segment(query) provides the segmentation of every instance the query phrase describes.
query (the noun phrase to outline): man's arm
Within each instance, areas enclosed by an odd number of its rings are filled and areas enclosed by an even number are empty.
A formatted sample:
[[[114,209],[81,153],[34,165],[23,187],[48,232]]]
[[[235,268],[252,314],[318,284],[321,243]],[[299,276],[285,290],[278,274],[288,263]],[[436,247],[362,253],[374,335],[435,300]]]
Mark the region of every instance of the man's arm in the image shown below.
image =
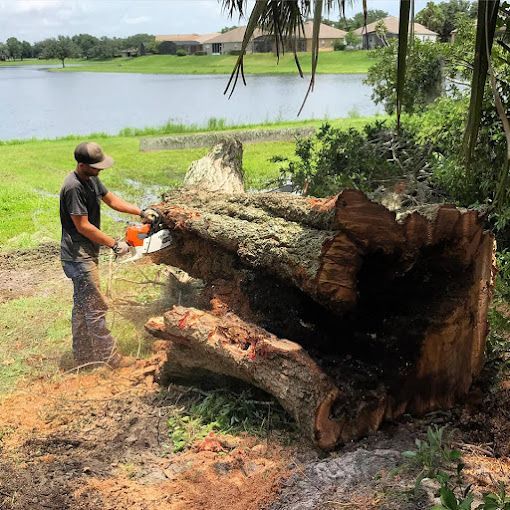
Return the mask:
[[[142,212],[140,208],[122,199],[111,192],[107,192],[102,199],[109,207],[119,212],[131,214],[140,216],[141,212]]]
[[[92,224],[90,223],[87,215],[71,215],[71,218],[78,232],[85,237],[97,244],[103,245],[112,248],[116,243],[115,239],[102,232],[102,231]]]

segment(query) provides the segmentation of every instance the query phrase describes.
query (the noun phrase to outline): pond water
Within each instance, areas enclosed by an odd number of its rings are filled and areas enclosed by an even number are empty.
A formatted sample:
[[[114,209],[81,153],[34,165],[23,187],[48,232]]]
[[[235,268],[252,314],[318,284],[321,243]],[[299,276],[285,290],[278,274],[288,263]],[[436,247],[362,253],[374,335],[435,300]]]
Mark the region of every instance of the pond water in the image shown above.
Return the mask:
[[[109,73],[56,73],[33,67],[0,67],[0,86],[1,108],[0,139],[45,138],[96,132],[115,134],[124,127],[158,126],[170,121],[203,125],[212,117],[225,119],[228,124],[251,123],[284,120],[298,120],[297,114],[308,85],[308,80],[293,76],[247,76],[247,86],[239,85],[230,100],[222,93],[229,77],[224,75],[153,75]],[[363,84],[364,75],[318,75],[314,92],[310,95],[300,119],[346,117],[350,115],[370,115],[383,110],[370,100],[370,87]]]

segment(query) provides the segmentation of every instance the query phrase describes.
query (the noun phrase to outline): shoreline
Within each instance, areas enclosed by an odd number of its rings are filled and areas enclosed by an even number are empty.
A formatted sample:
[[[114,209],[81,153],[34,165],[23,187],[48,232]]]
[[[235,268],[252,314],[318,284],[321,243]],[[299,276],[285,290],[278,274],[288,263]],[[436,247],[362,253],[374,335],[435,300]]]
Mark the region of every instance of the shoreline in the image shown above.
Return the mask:
[[[0,62],[0,69],[28,66],[39,66],[49,72],[103,72],[145,74],[200,75],[230,75],[233,69],[238,57],[234,55],[221,55],[189,56],[179,57],[172,55],[149,55],[140,57],[119,57],[104,60],[68,59],[65,68],[58,67],[61,63],[54,59],[49,60],[27,59],[23,61],[16,61]],[[321,52],[319,59],[317,74],[366,74],[373,61],[370,52],[363,50],[353,50],[349,51]],[[299,75],[293,55],[287,53],[279,57],[279,62],[274,54],[248,54],[245,58],[245,75],[273,76],[278,75]],[[311,56],[307,53],[302,53],[298,55],[304,74],[310,74],[311,66]]]

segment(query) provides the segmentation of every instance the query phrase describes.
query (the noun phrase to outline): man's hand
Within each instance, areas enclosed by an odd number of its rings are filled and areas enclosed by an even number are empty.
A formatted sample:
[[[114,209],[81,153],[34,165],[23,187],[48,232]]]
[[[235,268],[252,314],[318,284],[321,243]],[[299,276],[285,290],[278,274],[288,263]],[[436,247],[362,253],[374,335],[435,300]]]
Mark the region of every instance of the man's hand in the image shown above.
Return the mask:
[[[130,253],[130,246],[124,241],[117,241],[112,248],[112,249],[116,256],[123,256],[129,253]]]
[[[148,209],[143,209],[140,214],[140,215],[143,221],[144,219],[144,223],[149,223],[153,224],[158,223],[161,219],[162,215],[161,214],[157,209],[153,208],[146,208]]]

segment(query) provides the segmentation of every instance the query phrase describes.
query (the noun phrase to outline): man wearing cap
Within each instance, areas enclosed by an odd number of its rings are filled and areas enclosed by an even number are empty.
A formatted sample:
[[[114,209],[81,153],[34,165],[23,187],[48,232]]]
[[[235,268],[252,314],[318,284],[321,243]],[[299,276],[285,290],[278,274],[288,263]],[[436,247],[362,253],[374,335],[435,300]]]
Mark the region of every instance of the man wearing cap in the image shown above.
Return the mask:
[[[115,342],[106,325],[107,304],[99,288],[98,258],[100,246],[110,247],[117,256],[129,253],[129,246],[123,241],[118,241],[100,230],[100,200],[116,211],[140,216],[147,222],[157,221],[160,217],[159,212],[153,209],[142,210],[108,191],[98,176],[101,171],[112,166],[114,162],[112,158],[104,153],[98,144],[91,142],[82,142],[75,148],[74,155],[77,164],[75,170],[66,177],[60,192],[60,217],[62,226],[61,259],[65,275],[72,279],[74,288],[72,318],[73,352],[77,366],[93,362],[106,362],[113,366],[121,366],[128,361],[116,351]]]

